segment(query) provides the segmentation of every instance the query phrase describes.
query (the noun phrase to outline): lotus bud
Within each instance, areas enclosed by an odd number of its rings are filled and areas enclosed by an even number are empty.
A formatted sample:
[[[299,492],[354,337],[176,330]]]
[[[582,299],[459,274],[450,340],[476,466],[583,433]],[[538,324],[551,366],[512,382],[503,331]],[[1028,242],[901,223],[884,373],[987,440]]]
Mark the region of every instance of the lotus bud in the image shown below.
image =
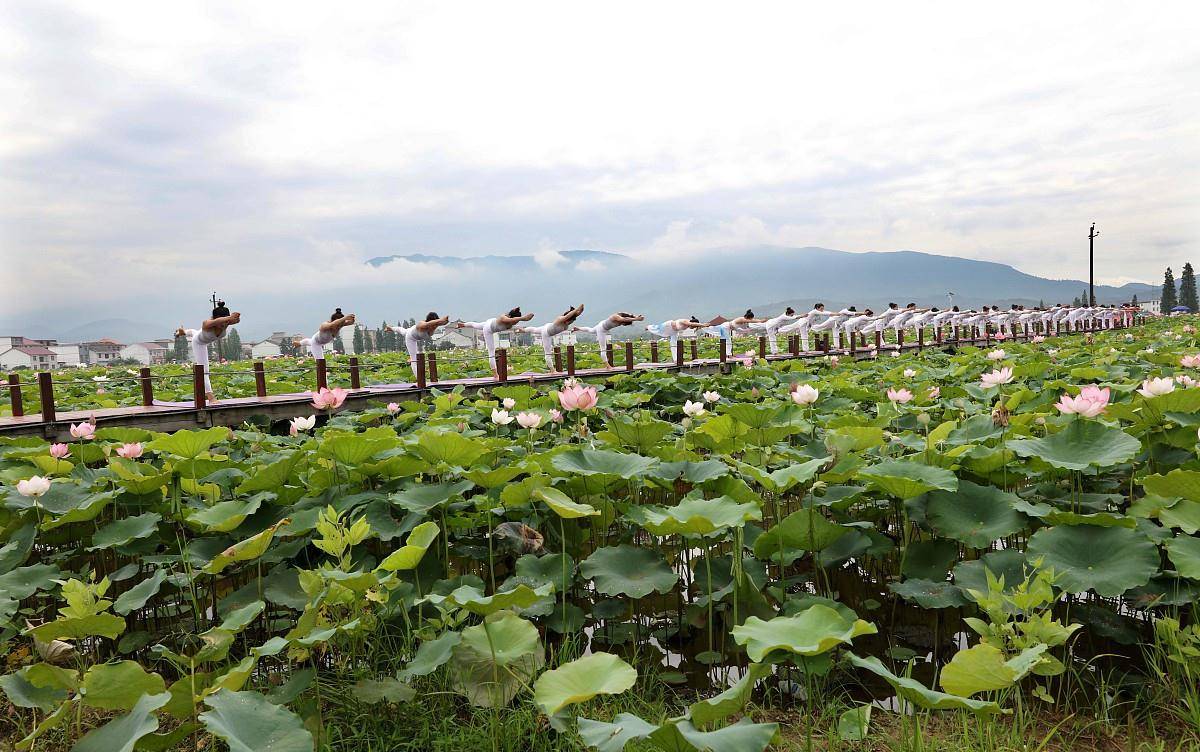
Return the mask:
[[[925,412],[922,412],[917,415],[916,419],[919,424],[923,426],[927,426],[930,423],[931,419],[929,414]]]

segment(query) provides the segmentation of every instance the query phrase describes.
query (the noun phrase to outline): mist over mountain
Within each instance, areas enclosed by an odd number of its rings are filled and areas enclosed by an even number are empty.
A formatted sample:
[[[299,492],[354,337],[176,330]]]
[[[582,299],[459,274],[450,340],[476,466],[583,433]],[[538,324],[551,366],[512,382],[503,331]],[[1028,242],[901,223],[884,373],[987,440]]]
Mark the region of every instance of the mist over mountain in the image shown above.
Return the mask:
[[[1027,274],[1004,264],[909,251],[853,253],[815,247],[791,248],[765,246],[650,258],[593,250],[548,251],[525,255],[467,257],[406,254],[376,257],[365,261],[348,260],[344,268],[329,270],[318,293],[297,294],[267,280],[253,296],[228,297],[229,306],[244,313],[238,330],[244,341],[257,341],[278,330],[309,334],[338,305],[372,327],[436,311],[454,319],[483,320],[519,305],[539,323],[575,304],[586,304],[583,323],[591,324],[618,310],[644,313],[649,321],[694,315],[704,320],[720,314],[732,316],[752,307],[758,315],[777,313],[789,305],[802,309],[818,301],[834,306],[881,307],[890,301],[945,306],[951,291],[960,307],[1069,302],[1087,288],[1083,280],[1050,280]],[[42,321],[36,328],[17,320],[0,320],[4,332],[72,341],[110,337],[126,342],[169,336],[176,325],[197,326],[208,310],[208,288],[197,291],[196,300],[154,299],[139,301],[138,321],[116,318],[80,323],[81,316],[64,313],[61,321]],[[1137,295],[1142,301],[1159,297],[1158,285],[1134,283],[1118,287],[1102,285],[1095,288],[1100,303],[1122,303]]]

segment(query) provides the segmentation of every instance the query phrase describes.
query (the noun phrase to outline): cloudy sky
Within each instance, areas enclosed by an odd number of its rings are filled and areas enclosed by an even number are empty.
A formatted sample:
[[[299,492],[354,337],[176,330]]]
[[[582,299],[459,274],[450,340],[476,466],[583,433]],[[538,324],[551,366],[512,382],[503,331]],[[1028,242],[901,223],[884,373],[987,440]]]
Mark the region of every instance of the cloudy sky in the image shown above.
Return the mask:
[[[540,254],[567,248],[604,249],[668,264],[698,252],[771,244],[863,251],[907,249],[999,261],[1045,277],[1084,277],[1088,223],[1099,222],[1098,282],[1158,281],[1164,268],[1200,255],[1200,6],[1196,3],[779,3],[321,3],[54,2],[9,0],[0,6],[0,254],[5,258],[0,320],[10,325],[135,313],[162,315],[184,304],[195,309],[213,287],[244,300],[265,289],[307,297],[329,285],[428,284],[418,266],[365,267],[363,259],[397,253],[445,255]]]

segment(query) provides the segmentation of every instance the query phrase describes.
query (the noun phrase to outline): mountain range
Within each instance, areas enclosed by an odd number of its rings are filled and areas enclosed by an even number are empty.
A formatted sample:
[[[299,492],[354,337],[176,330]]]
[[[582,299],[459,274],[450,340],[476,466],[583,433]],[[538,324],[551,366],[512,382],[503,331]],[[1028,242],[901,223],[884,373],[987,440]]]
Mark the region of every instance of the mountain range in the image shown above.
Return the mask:
[[[1024,273],[1006,264],[910,251],[852,253],[817,247],[794,248],[763,246],[677,256],[670,259],[649,259],[596,250],[571,250],[524,255],[468,257],[402,253],[365,260],[368,282],[336,287],[336,274],[322,296],[287,296],[268,287],[254,299],[237,301],[245,320],[239,328],[243,341],[256,341],[275,331],[309,332],[335,302],[371,326],[437,311],[455,319],[482,320],[519,305],[540,323],[577,302],[588,305],[583,320],[590,324],[618,309],[645,314],[649,322],[693,314],[705,321],[719,314],[732,317],[751,307],[759,315],[773,315],[789,305],[802,310],[819,300],[831,307],[853,306],[879,308],[889,301],[946,307],[953,291],[954,303],[965,309],[985,305],[1069,303],[1087,289],[1085,280],[1048,279]],[[171,335],[164,327],[120,318],[91,322],[55,333],[21,332],[31,336],[56,336],[63,342],[107,337],[127,342]],[[1119,286],[1098,285],[1095,292],[1100,303],[1122,303],[1136,296],[1142,301],[1159,298],[1158,285],[1132,283]],[[172,312],[168,327],[177,325],[178,312]]]

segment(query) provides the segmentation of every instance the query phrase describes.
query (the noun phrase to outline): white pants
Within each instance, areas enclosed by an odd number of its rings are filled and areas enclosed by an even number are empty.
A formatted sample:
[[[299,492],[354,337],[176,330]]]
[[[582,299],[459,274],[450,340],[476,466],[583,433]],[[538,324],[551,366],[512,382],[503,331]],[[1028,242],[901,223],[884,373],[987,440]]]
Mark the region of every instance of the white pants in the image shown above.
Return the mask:
[[[220,338],[208,336],[203,329],[199,330],[186,329],[185,334],[190,340],[194,364],[203,366],[203,378],[205,394],[212,394],[213,390],[210,379],[209,358],[208,345]]]
[[[565,331],[565,327],[559,327],[553,322],[536,327],[526,327],[525,331],[538,336],[543,348],[546,365],[549,370],[554,370],[553,347],[553,337]]]
[[[831,349],[840,349],[841,346],[840,341],[841,320],[830,318],[819,324],[809,327],[812,332],[828,331],[832,331],[832,338]],[[808,350],[807,346],[805,346],[804,350]]]
[[[497,330],[497,318],[492,318],[482,322],[463,322],[464,326],[475,329],[481,332],[483,336],[485,346],[487,350],[489,363],[494,372],[496,369],[496,359],[495,334]]]
[[[679,331],[674,328],[674,319],[660,324],[646,325],[646,330],[650,333],[661,338],[667,339],[669,343],[668,362],[673,361],[679,336]]]
[[[609,360],[607,352],[608,336],[609,329],[608,326],[609,322],[607,319],[592,327],[582,326],[578,328],[579,330],[594,333],[597,339],[601,360],[611,368],[612,364]]]

